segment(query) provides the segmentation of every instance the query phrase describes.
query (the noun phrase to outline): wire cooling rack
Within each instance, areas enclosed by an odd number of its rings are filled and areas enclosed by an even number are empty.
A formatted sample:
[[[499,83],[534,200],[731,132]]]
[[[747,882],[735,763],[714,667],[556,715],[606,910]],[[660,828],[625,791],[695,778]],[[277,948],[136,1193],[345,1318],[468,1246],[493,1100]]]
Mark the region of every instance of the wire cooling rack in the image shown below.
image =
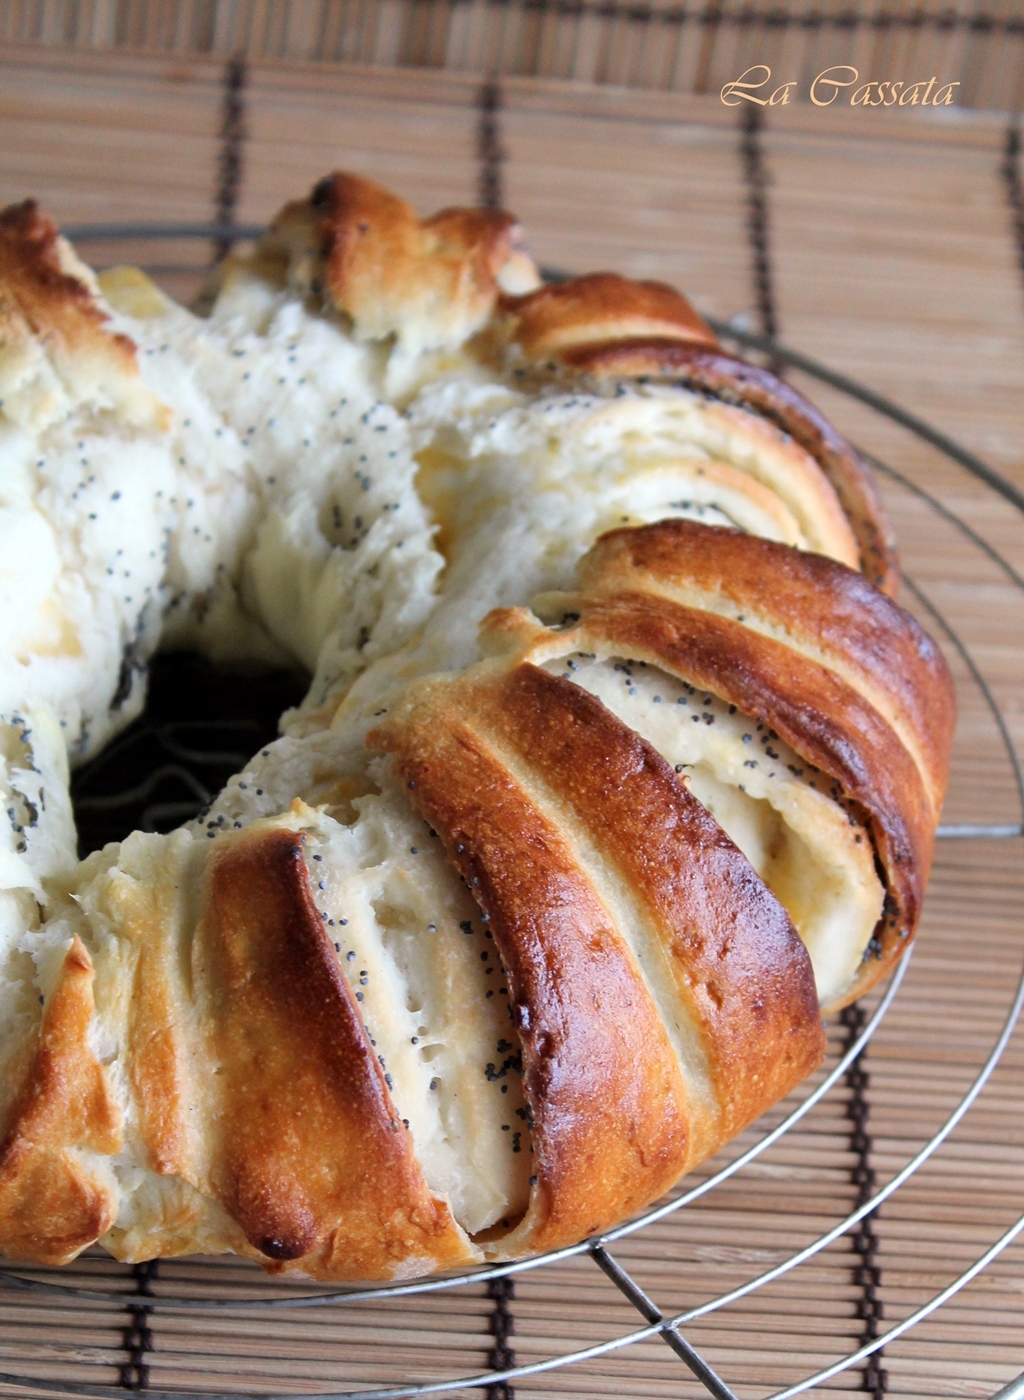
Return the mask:
[[[736,1382],[692,1342],[693,1327],[815,1267],[835,1243],[852,1236],[861,1274],[872,1285],[872,1220],[941,1153],[998,1070],[1024,1003],[1024,969],[970,1079],[936,1131],[877,1186],[873,1168],[863,1168],[853,1208],[763,1270],[682,1310],[660,1307],[644,1275],[644,1261],[661,1257],[658,1227],[672,1217],[685,1228],[686,1213],[750,1171],[843,1087],[854,1083],[863,1053],[899,999],[911,962],[908,954],[870,1006],[851,1010],[827,1072],[749,1132],[724,1164],[636,1219],[576,1246],[522,1262],[388,1287],[322,1290],[277,1281],[270,1283],[218,1261],[192,1261],[187,1275],[159,1275],[153,1266],[120,1267],[98,1254],[78,1264],[74,1273],[10,1266],[0,1269],[0,1306],[12,1297],[27,1304],[27,1331],[41,1339],[29,1374],[0,1372],[2,1388],[111,1397],[146,1388],[155,1400],[187,1395],[343,1395],[349,1400],[383,1400],[485,1391],[496,1400],[560,1372],[566,1379],[559,1389],[587,1396],[606,1392],[591,1379],[577,1385],[569,1378],[592,1363],[640,1353],[652,1341],[664,1342],[683,1367],[665,1394],[708,1394],[720,1400],[737,1400]],[[91,827],[94,843],[107,838],[102,822],[121,819],[156,830],[194,814],[224,777],[263,741],[283,703],[294,697],[295,678],[276,676],[264,688],[243,687],[245,694],[264,694],[263,705],[240,715],[231,702],[212,717],[169,707],[147,716],[75,782],[80,826]],[[217,1345],[210,1319],[257,1316],[262,1337],[272,1339],[287,1313],[352,1314],[357,1335],[365,1307],[400,1309],[402,1302],[458,1295],[494,1302],[486,1367],[414,1378],[424,1345],[399,1309],[386,1335],[409,1380],[380,1384],[352,1365],[310,1386],[289,1354],[254,1385],[228,1381],[215,1364]],[[990,646],[976,642],[911,570],[903,576],[909,603],[944,642],[961,675],[976,691],[999,740],[998,777],[1002,809],[940,827],[940,839],[973,843],[1005,853],[995,866],[1020,876],[1024,827],[1024,772],[989,669]],[[862,1342],[780,1388],[757,1385],[756,1394],[777,1400],[830,1389],[851,1371],[877,1396],[887,1389],[877,1356],[948,1305],[1024,1232],[1022,1214],[943,1287],[915,1299],[892,1326],[880,1324],[881,1308],[861,1307]],[[514,1282],[556,1271],[569,1262],[593,1265],[641,1320],[641,1326],[589,1323],[584,1289],[543,1358],[514,1365],[508,1305]],[[965,480],[983,487],[983,501],[998,501],[1016,530],[1024,529],[1024,494],[945,435],[878,395],[802,355],[727,324],[712,324],[720,335],[806,374],[924,442]],[[107,1355],[121,1386],[94,1384],[48,1358],[47,1321],[58,1314],[69,1325],[74,1316],[129,1319],[120,1342],[131,1358],[126,1365]],[[877,457],[871,457],[882,478],[962,541],[1024,605],[1024,579],[988,536],[948,501],[957,491],[937,492]],[[149,1385],[153,1322],[164,1320],[189,1335],[196,1363],[179,1388]],[[103,765],[116,775],[133,748],[146,777],[126,790],[103,790]],[[966,1393],[1024,1400],[1024,1374],[996,1392],[980,1380]],[[91,237],[141,237],[145,228],[105,227],[87,230]],[[158,236],[211,236],[212,227],[160,226]],[[210,695],[193,673],[176,695]],[[607,1393],[630,1394],[627,1368]],[[1019,902],[1014,915],[1019,954],[1024,955]],[[744,1394],[753,1393],[749,1374],[741,1381]],[[442,1328],[446,1314],[436,1311],[430,1317]]]

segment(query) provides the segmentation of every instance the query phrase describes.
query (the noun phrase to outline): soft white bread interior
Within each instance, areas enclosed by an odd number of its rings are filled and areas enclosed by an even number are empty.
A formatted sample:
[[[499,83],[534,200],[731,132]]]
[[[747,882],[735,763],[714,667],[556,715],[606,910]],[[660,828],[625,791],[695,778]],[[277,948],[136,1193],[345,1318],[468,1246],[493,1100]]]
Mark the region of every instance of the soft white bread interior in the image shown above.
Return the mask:
[[[123,395],[147,394],[165,410],[146,419],[99,392],[53,403],[43,417],[5,416],[0,423],[5,465],[0,530],[5,546],[1,585],[19,597],[0,622],[0,709],[29,696],[54,708],[76,761],[91,755],[142,707],[146,660],[157,644],[199,647],[217,658],[295,659],[313,673],[307,711],[343,694],[369,661],[396,652],[447,596],[459,595],[466,655],[473,651],[475,622],[486,608],[568,583],[575,560],[603,527],[673,513],[729,523],[854,563],[857,550],[832,488],[809,454],[756,414],[697,395],[625,382],[588,394],[516,389],[515,372],[462,338],[414,354],[384,333],[376,340],[331,303],[308,304],[276,252],[233,262],[205,319],[176,306],[133,269],[81,276],[49,220],[20,206],[5,218],[2,277],[26,279],[64,258],[63,293],[35,334],[36,353],[76,363],[92,354],[92,339],[116,346]],[[539,564],[516,597],[498,587],[437,590],[438,574],[457,553],[495,558],[508,531],[518,531]],[[67,303],[87,325],[91,340],[56,339]],[[519,265],[526,254],[513,249],[476,301],[493,307],[503,266]],[[2,334],[11,347],[23,343],[24,327],[9,316]],[[414,299],[405,307],[407,327],[420,315]]]

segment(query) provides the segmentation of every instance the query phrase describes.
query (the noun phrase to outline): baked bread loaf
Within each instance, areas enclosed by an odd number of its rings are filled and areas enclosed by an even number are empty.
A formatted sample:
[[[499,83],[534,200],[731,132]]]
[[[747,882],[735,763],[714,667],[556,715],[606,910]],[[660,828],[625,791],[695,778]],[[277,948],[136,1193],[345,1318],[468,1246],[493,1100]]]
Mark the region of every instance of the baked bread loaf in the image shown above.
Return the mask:
[[[802,1079],[823,1056],[822,1019],[888,972],[915,931],[944,789],[954,714],[951,682],[938,650],[898,603],[892,539],[866,466],[809,404],[766,373],[726,355],[696,312],[671,288],[602,274],[543,288],[511,216],[462,210],[420,221],[405,203],[357,176],[333,175],[282,213],[252,253],[223,264],[194,315],[128,268],[94,278],[31,202],[0,213],[0,774],[7,816],[0,859],[0,1250],[15,1259],[63,1263],[97,1240],[121,1260],[227,1250],[333,1282],[399,1278],[568,1244],[642,1209]],[[141,832],[77,862],[67,774],[142,707],[146,660],[158,643],[307,665],[310,695],[202,818],[168,835]]]

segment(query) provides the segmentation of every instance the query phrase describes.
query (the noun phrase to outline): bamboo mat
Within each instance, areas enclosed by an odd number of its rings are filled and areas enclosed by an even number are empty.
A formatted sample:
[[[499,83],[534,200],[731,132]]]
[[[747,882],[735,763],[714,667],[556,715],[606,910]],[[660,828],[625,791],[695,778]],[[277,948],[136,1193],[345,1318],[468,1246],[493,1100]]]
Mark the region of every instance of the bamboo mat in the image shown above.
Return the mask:
[[[767,296],[781,339],[860,379],[947,431],[1024,488],[1024,281],[1013,216],[1014,168],[1005,169],[1006,123],[985,115],[926,122],[917,114],[786,111],[742,135],[735,114],[708,100],[517,80],[504,84],[498,126],[504,195],[528,225],[543,263],[576,270],[604,266],[678,282],[706,312],[757,330]],[[903,1167],[952,1113],[995,1041],[1024,959],[1024,852],[1020,839],[941,841],[919,941],[897,998],[855,1071],[761,1158],[678,1213],[617,1243],[613,1253],[666,1314],[687,1310],[757,1277],[821,1235]],[[97,1257],[82,1260],[57,1281],[125,1292],[124,1307],[0,1290],[0,1370],[53,1381],[288,1393],[404,1383],[486,1371],[501,1335],[521,1366],[635,1331],[641,1320],[604,1275],[585,1257],[517,1276],[513,1297],[497,1303],[483,1284],[404,1300],[271,1313],[145,1314],[144,1295],[281,1297],[299,1291],[234,1261],[165,1262],[152,1280]],[[948,1142],[879,1209],[868,1231],[849,1234],[772,1283],[682,1329],[743,1400],[798,1382],[907,1316],[972,1263],[1024,1209],[1024,1037],[1017,1031],[987,1088]],[[944,644],[957,679],[961,711],[946,822],[1021,822],[1020,802],[997,721],[970,665],[976,667],[1018,750],[1024,750],[1024,596],[985,544],[1024,576],[1024,518],[1006,501],[898,426],[799,373],[791,376],[892,473],[882,477],[910,584],[903,597]],[[38,193],[64,222],[212,217],[223,78],[218,64],[0,48],[0,201]],[[235,218],[256,223],[330,167],[347,165],[386,180],[423,209],[476,198],[481,178],[476,84],[457,76],[282,65],[252,67],[245,92],[248,136]],[[876,1365],[859,1365],[809,1392],[987,1397],[1024,1369],[1024,1243],[1015,1244],[941,1310],[889,1347]],[[696,1397],[706,1393],[660,1341],[518,1381],[516,1397]],[[208,246],[82,245],[92,259],[141,258],[180,296],[196,286]],[[716,1170],[778,1121],[792,1104],[776,1109],[710,1165]],[[830,1065],[853,1032],[839,1024],[830,1029]],[[921,492],[977,533],[973,541]],[[758,177],[764,220],[751,226]],[[759,288],[753,269],[759,249],[768,271]]]
[[[957,102],[982,110],[1018,110],[1024,98],[1024,25],[1017,0],[792,0],[631,0],[467,0],[119,0],[0,0],[0,42],[34,41],[55,50],[151,53],[174,59],[210,53],[224,59],[240,54],[253,61],[298,60],[328,65],[348,62],[506,76],[518,75],[682,93],[713,94],[752,65],[765,63],[805,95],[814,76],[831,65],[853,63],[867,80],[958,80]]]

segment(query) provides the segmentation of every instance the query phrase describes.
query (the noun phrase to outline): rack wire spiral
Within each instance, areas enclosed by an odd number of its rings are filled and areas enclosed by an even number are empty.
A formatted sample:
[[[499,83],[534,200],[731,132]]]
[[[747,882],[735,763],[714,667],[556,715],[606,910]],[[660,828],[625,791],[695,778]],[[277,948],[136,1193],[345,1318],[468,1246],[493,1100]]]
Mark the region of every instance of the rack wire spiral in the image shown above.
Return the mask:
[[[816,1259],[832,1243],[852,1233],[865,1270],[871,1272],[873,1216],[943,1147],[996,1071],[1024,1005],[1023,969],[1000,1029],[967,1090],[935,1133],[879,1187],[869,1171],[860,1177],[855,1208],[812,1240],[741,1284],[680,1312],[663,1311],[622,1260],[619,1245],[712,1194],[782,1139],[835,1089],[855,1082],[860,1057],[899,995],[911,959],[907,955],[869,1011],[857,1007],[845,1020],[846,1039],[832,1067],[787,1113],[716,1171],[640,1216],[594,1239],[534,1259],[438,1278],[369,1289],[297,1290],[239,1298],[236,1282],[228,1295],[215,1271],[193,1297],[158,1290],[157,1272],[149,1265],[114,1273],[114,1266],[97,1261],[98,1287],[63,1282],[57,1271],[0,1268],[0,1291],[86,1308],[104,1305],[128,1311],[128,1364],[121,1368],[122,1388],[0,1372],[0,1385],[36,1391],[114,1397],[147,1386],[153,1315],[192,1316],[255,1313],[270,1320],[286,1311],[352,1308],[485,1285],[498,1310],[487,1370],[396,1385],[309,1391],[320,1400],[334,1394],[350,1400],[390,1400],[484,1389],[498,1400],[518,1382],[660,1339],[715,1400],[736,1400],[736,1392],[687,1337],[690,1323],[722,1311]],[[238,714],[238,687],[213,716],[180,708],[182,695],[193,696],[200,710],[216,681],[193,670],[182,683],[178,661],[178,686],[170,709],[153,712],[77,778],[78,819],[90,846],[114,835],[103,826],[130,805],[135,823],[157,830],[195,814],[216,788],[265,739],[283,705],[295,698],[296,678],[278,674],[244,690],[252,697],[249,710]],[[514,1365],[507,1308],[512,1280],[572,1259],[591,1261],[638,1313],[643,1324],[526,1364]],[[940,828],[940,838],[1004,843],[1008,862],[1020,862],[1024,849],[1024,770],[1003,711],[974,648],[912,574],[902,581],[918,610],[943,638],[981,694],[998,734],[1020,819],[955,823]],[[717,333],[822,382],[908,430],[1012,507],[1024,527],[1024,494],[945,435],[866,388],[773,341],[713,321]],[[877,1395],[886,1388],[877,1371],[877,1355],[951,1300],[1024,1232],[1023,1213],[958,1276],[889,1327],[870,1309],[861,1345],[771,1395],[769,1400],[788,1400],[861,1366]],[[876,470],[966,538],[1024,599],[1024,578],[993,544],[937,495],[875,456]],[[102,794],[102,765],[116,772],[128,749],[141,755],[146,777],[126,791]],[[999,1391],[995,1400],[1024,1400],[1023,1375]],[[222,236],[219,226],[175,227],[177,236]],[[122,227],[88,230],[92,236],[140,236],[142,229]],[[149,1389],[155,1400],[172,1400],[197,1394],[192,1390]],[[234,1392],[263,1400],[274,1391]],[[393,1341],[401,1344],[401,1318],[396,1316]],[[279,1393],[302,1394],[294,1380]],[[201,1387],[202,1395],[221,1394],[215,1387]],[[115,1277],[117,1288],[101,1286]]]

